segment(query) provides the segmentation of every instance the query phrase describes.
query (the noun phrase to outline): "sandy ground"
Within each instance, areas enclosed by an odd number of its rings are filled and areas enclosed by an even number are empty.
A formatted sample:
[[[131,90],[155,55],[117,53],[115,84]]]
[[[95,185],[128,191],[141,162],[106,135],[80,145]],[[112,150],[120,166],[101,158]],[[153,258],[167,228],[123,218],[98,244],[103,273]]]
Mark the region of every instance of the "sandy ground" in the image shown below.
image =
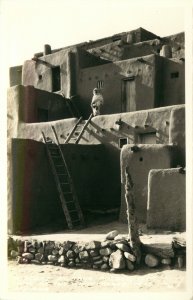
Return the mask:
[[[15,261],[10,261],[8,269],[8,292],[53,292],[58,293],[71,292],[75,292],[79,293],[84,292],[122,292],[151,291],[149,292],[158,291],[181,291],[185,290],[185,276],[186,272],[184,270],[156,269],[152,269],[146,268],[132,272],[127,272],[115,274],[108,272],[94,271],[96,270],[69,269],[56,266],[44,265],[45,266],[31,265],[17,265]]]
[[[52,292],[59,293],[70,292],[85,293],[92,292],[96,293],[105,292],[111,293],[145,291],[153,292],[154,291],[185,291],[186,273],[184,269],[171,269],[167,267],[153,269],[145,268],[131,272],[127,271],[120,273],[113,274],[109,272],[105,272],[94,270],[73,269],[63,268],[58,266],[44,265],[19,265],[14,261],[8,261],[8,291],[13,292]],[[116,222],[111,223],[91,226],[76,232],[62,232],[50,234],[45,234],[30,236],[24,236],[23,239],[31,238],[35,238],[43,240],[57,240],[61,241],[68,240],[77,241],[100,240],[104,240],[106,233],[117,228],[120,234],[124,235],[128,233],[127,225]],[[171,243],[172,237],[179,233],[148,231],[142,224],[140,227],[142,232],[141,239],[143,243]]]

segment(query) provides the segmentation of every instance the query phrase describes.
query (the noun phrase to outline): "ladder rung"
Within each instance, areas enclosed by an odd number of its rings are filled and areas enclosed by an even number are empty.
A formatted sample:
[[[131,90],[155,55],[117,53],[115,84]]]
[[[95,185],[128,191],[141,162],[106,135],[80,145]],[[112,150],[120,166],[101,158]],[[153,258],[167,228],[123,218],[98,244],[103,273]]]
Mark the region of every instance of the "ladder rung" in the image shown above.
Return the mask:
[[[70,183],[64,183],[60,182],[61,185],[70,185]]]
[[[76,203],[73,201],[66,201],[66,204],[72,203]]]
[[[77,210],[67,210],[70,212],[74,212],[78,213]]]
[[[58,165],[59,164],[54,165],[57,167],[66,167],[62,164]]]
[[[63,192],[63,194],[72,194],[72,192]]]

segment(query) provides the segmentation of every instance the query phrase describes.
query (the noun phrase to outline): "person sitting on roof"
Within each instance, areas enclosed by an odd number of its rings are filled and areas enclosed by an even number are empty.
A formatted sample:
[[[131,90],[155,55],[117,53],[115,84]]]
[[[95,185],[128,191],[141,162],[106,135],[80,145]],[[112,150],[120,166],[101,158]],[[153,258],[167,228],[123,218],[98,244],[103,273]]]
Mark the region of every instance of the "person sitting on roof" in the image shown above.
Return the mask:
[[[93,112],[93,116],[101,115],[100,114],[100,109],[103,104],[104,104],[104,100],[101,92],[100,89],[96,88],[94,88],[93,93],[92,101],[91,103],[91,107]]]

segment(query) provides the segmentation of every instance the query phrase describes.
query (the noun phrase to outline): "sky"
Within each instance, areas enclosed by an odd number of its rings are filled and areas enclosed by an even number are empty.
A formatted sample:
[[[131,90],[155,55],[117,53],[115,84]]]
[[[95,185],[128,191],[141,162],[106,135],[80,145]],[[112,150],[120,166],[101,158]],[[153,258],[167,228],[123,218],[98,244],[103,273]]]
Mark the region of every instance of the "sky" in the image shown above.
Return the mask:
[[[0,0],[0,16],[3,23],[4,37],[4,45],[6,48],[5,58],[8,66],[22,65],[24,60],[31,59],[34,53],[42,51],[44,44],[50,44],[53,50],[54,49],[85,41],[93,40],[115,34],[116,33],[127,31],[142,27],[160,36],[170,35],[179,32],[184,31],[184,11],[183,6],[185,1],[171,0],[164,1],[132,0],[48,0]]]

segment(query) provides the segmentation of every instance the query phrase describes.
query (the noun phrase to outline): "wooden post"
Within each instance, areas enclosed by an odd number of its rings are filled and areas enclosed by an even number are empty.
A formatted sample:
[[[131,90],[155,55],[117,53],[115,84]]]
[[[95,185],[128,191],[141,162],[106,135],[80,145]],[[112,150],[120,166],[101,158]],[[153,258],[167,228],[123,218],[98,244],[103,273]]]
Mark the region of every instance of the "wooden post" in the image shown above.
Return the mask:
[[[128,167],[127,167],[125,171],[126,178],[125,191],[125,197],[127,209],[128,230],[129,231],[130,245],[133,252],[136,257],[136,263],[140,265],[141,257],[141,242],[139,237],[138,228],[138,224],[135,212],[135,204],[133,190],[133,184],[132,180]]]

